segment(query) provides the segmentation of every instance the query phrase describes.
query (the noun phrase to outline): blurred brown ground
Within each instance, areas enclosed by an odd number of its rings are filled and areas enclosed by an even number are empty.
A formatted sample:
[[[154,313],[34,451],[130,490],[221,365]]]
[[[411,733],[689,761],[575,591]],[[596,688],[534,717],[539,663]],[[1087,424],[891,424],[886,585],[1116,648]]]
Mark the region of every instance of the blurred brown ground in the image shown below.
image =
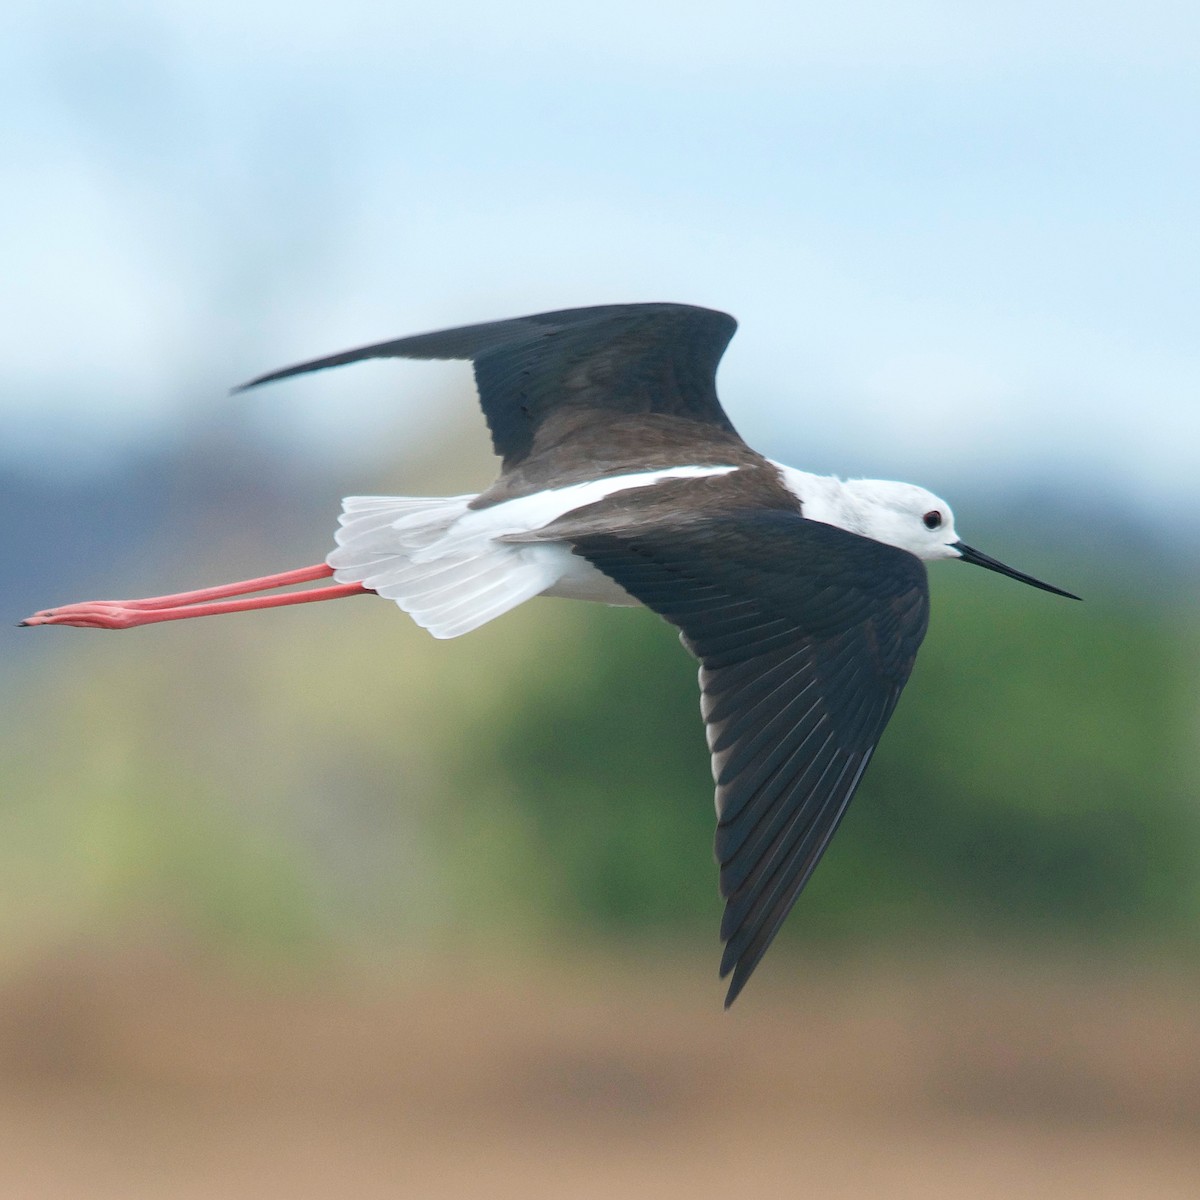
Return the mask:
[[[1200,1192],[1200,992],[1194,970],[1037,961],[812,963],[777,958],[728,1014],[707,962],[587,958],[501,966],[480,958],[421,965],[400,985],[396,973],[262,977],[180,952],[72,950],[10,974],[0,991],[0,1196],[27,1198],[453,1197],[784,1196],[1195,1198]]]

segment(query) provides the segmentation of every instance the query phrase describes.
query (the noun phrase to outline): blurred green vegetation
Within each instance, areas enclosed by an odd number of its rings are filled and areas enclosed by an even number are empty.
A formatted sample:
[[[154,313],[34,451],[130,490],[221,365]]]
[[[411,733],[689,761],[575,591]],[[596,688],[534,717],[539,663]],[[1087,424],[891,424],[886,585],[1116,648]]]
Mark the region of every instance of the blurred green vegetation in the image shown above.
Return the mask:
[[[711,858],[712,794],[692,663],[669,627],[649,613],[540,600],[464,639],[436,643],[387,603],[368,599],[110,634],[70,630],[26,631],[46,643],[7,692],[0,755],[0,948],[15,954],[61,938],[99,935],[140,922],[166,926],[230,951],[301,959],[337,950],[387,954],[421,941],[453,945],[475,938],[539,947],[575,937],[645,937],[714,946],[719,907]],[[933,624],[912,680],[847,819],[789,923],[784,939],[837,946],[900,940],[910,947],[946,938],[1122,943],[1191,953],[1200,929],[1200,763],[1197,747],[1199,640],[1195,610],[1124,587],[1073,604],[949,564],[932,569]],[[1059,564],[1054,579],[1078,580],[1088,573]],[[191,566],[179,586],[207,578]]]
[[[937,616],[912,681],[852,810],[791,924],[814,937],[858,938],[940,927],[946,933],[1194,938],[1200,893],[1194,629],[1145,603],[1094,601],[1084,608],[1025,593],[976,573],[943,568],[934,572]],[[543,674],[527,703],[511,711],[478,768],[520,781],[525,814],[551,871],[555,910],[583,921],[622,929],[632,924],[683,922],[713,910],[711,872],[696,871],[712,834],[712,807],[697,802],[711,790],[695,700],[694,665],[652,617],[588,622],[565,670]]]

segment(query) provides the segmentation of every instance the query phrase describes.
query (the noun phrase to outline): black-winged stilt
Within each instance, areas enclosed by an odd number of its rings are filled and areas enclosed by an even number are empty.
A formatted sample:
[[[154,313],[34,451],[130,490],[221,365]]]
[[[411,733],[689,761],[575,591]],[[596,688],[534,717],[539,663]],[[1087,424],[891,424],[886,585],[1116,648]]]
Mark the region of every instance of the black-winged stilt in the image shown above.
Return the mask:
[[[714,374],[737,324],[727,314],[678,304],[632,304],[568,310],[424,334],[356,349],[259,376],[239,389],[373,357],[472,360],[481,403],[502,467],[497,482],[480,494],[445,498],[353,497],[344,500],[336,548],[317,566],[214,588],[140,600],[87,602],[38,612],[22,624],[118,628],[374,592],[395,602],[437,638],[463,635],[539,594],[647,606],[678,627],[683,644],[700,662],[701,703],[716,784],[716,854],[724,899],[722,978],[732,972],[725,1005],[736,999],[812,873],[846,810],[906,682],[928,623],[926,560],[962,559],[1059,595],[1078,598],[1009,567],[959,541],[948,504],[914,484],[817,476],[766,459],[741,440],[717,399]],[[246,595],[331,576],[333,586],[268,596]]]

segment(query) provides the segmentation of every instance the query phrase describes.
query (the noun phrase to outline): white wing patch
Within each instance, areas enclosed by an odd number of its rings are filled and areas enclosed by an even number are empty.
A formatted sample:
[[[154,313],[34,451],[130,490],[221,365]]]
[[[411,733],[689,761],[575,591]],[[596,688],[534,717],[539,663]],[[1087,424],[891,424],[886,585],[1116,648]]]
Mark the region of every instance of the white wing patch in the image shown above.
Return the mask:
[[[590,576],[599,574],[562,543],[511,544],[495,539],[539,529],[564,515],[621,490],[650,486],[664,479],[726,474],[735,467],[680,467],[601,479],[558,489],[552,489],[480,509],[469,508],[473,495],[438,498],[392,497],[346,497],[336,537],[337,547],[326,559],[338,583],[359,583],[394,602],[437,638],[451,638],[473,630],[544,591],[621,603],[624,594],[604,576],[592,586]]]

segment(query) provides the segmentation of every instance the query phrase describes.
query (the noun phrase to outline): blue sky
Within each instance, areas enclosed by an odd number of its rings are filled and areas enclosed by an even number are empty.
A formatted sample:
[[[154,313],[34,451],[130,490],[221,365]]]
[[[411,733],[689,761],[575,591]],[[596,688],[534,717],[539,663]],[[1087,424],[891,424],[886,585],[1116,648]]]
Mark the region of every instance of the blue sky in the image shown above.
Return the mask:
[[[344,455],[385,435],[425,436],[467,377],[453,367],[369,365],[232,402],[227,386],[275,365],[402,333],[574,304],[671,298],[730,310],[742,324],[720,376],[726,407],[749,440],[806,468],[919,480],[1097,474],[1114,493],[1141,495],[1149,507],[1195,501],[1200,424],[1200,12],[1194,4],[874,3],[445,4],[309,3],[17,3],[0,49],[0,205],[6,266],[0,279],[0,353],[6,453],[62,472],[223,412],[322,454]]]

